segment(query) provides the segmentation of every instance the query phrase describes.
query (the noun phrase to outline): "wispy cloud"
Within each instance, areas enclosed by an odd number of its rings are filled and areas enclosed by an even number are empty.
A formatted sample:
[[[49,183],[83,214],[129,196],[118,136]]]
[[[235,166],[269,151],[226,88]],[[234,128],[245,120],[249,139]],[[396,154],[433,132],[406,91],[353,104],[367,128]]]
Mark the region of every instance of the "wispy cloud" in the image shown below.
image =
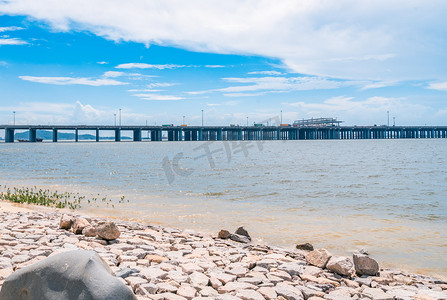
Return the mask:
[[[168,87],[176,85],[178,85],[178,83],[170,83],[161,82],[157,83],[151,83],[146,86],[150,89],[156,87]]]
[[[113,78],[120,77],[125,75],[127,74],[123,72],[113,71],[108,71],[103,74],[104,77],[109,77]]]
[[[337,88],[358,85],[362,82],[354,81],[336,80],[319,77],[311,77],[307,76],[297,77],[276,77],[268,76],[266,77],[252,77],[242,78],[238,77],[232,78],[222,78],[225,82],[240,84],[223,88],[198,91],[187,91],[186,94],[193,95],[197,95],[215,92],[222,92],[227,97],[250,97],[261,96],[270,93],[277,93],[297,91],[312,90],[337,89]]]
[[[206,68],[225,68],[225,66],[221,65],[205,65]]]
[[[249,72],[246,74],[253,75],[258,75],[256,74],[264,75],[268,75],[272,76],[279,75],[277,76],[282,75],[283,75],[285,74],[277,71],[252,71],[254,72]]]
[[[331,89],[335,89],[343,86],[347,86],[356,84],[355,82],[347,81],[342,81],[332,80],[320,77],[250,77],[248,78],[223,78],[226,82],[247,84],[245,85],[232,86],[215,90],[225,93],[238,93],[242,92],[267,91],[286,91],[309,90]],[[252,95],[256,96],[257,92]]]
[[[14,31],[26,29],[21,27],[15,26],[11,26],[9,27],[0,27],[0,32]]]
[[[133,96],[137,97],[143,100],[147,100],[164,101],[173,101],[185,99],[182,97],[171,95],[164,95],[148,93],[146,94],[134,94]]]
[[[0,46],[3,45],[24,45],[29,43],[25,41],[18,38],[6,38],[4,39],[0,39]]]
[[[124,63],[126,64],[121,64],[116,66],[115,68],[120,69],[159,69],[157,70],[170,69],[181,68],[185,67],[184,65],[166,64],[155,64],[137,63]]]
[[[443,91],[447,91],[447,82],[440,82],[436,83],[430,83],[428,87],[426,88],[430,89]]]
[[[129,83],[118,81],[113,79],[103,78],[96,79],[88,78],[61,77],[48,77],[26,76],[19,76],[19,78],[23,80],[32,82],[49,84],[60,85],[77,85],[100,86],[109,86],[124,85]]]
[[[99,61],[101,62],[97,62],[97,64],[103,65],[108,64],[110,63],[103,61]]]
[[[361,86],[361,90],[373,89],[387,87],[394,86],[398,84],[400,82],[394,81],[374,81],[366,83],[362,88]]]

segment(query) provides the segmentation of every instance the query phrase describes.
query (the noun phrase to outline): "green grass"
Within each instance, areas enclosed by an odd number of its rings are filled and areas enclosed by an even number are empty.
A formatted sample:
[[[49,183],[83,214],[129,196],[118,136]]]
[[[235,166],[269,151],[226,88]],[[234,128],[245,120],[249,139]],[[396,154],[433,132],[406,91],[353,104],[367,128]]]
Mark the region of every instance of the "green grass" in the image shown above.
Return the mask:
[[[39,189],[36,187],[32,188],[26,187],[20,188],[14,187],[12,188],[0,185],[0,199],[16,203],[23,203],[53,207],[58,208],[68,208],[74,210],[81,208],[81,204],[86,197],[77,193],[72,193],[68,192],[60,193],[46,189]],[[109,208],[109,204],[113,208],[115,207],[111,199],[107,199],[106,196],[101,199]],[[91,206],[96,203],[98,198],[94,197],[87,199],[87,204]],[[119,203],[124,203],[124,195],[119,199]]]

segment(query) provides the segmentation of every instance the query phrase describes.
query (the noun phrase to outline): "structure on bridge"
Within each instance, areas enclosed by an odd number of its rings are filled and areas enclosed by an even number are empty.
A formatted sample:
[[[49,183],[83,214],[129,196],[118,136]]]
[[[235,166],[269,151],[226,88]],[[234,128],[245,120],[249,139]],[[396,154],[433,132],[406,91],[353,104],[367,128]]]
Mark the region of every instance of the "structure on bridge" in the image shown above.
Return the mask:
[[[294,121],[293,126],[296,127],[304,127],[308,126],[313,127],[336,126],[340,126],[340,123],[344,122],[342,121],[337,121],[337,119],[331,118],[314,118],[310,119],[306,119],[298,120]]]
[[[82,125],[1,125],[0,129],[5,129],[5,142],[12,143],[15,139],[14,135],[16,130],[29,130],[29,142],[37,142],[37,130],[52,130],[52,142],[58,142],[58,131],[65,130],[75,131],[75,142],[79,142],[79,131],[96,131],[96,141],[100,142],[100,131],[114,131],[114,140],[118,142],[121,138],[121,131],[133,131],[133,141],[142,141],[142,133],[147,131],[148,141],[161,141],[165,135],[168,141],[207,141],[266,140],[307,140],[330,139],[340,140],[349,139],[390,139],[447,138],[447,126],[325,126],[305,125],[293,127],[281,126],[104,126]]]

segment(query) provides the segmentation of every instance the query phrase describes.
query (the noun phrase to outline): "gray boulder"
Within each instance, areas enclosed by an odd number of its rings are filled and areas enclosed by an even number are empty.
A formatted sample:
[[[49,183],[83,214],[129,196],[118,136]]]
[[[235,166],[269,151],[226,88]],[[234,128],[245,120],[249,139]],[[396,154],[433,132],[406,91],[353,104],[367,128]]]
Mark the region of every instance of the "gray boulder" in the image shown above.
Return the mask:
[[[115,224],[114,222],[107,222],[102,224],[101,224],[96,227],[97,235],[101,238],[105,240],[112,240],[116,239],[120,236],[120,232],[118,228]]]
[[[235,234],[231,234],[230,239],[237,242],[244,243],[250,243],[251,239],[243,235]]]
[[[136,300],[136,298],[130,289],[123,283],[115,277],[111,275],[111,271],[107,264],[101,259],[95,251],[75,250],[52,256],[34,264],[23,268],[10,275],[5,281],[0,292],[0,299],[13,299],[36,300],[44,299],[51,300],[69,300],[73,299],[94,300]]]
[[[246,231],[244,227],[239,227],[235,232],[235,234],[244,236],[247,237],[251,242],[251,238],[247,230]]]
[[[376,260],[375,260],[371,258],[367,255],[360,253],[354,253],[353,255],[353,259],[356,273],[359,275],[366,275],[375,276],[379,271],[379,266]]]

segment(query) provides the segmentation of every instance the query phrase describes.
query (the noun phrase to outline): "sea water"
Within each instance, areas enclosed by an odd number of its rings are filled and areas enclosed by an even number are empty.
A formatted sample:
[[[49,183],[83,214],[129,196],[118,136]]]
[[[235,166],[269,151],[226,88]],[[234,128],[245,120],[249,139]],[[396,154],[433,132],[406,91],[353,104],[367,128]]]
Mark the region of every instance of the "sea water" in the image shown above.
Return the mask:
[[[109,216],[196,230],[215,234],[221,229],[233,230],[243,225],[257,242],[292,248],[297,243],[311,242],[315,247],[324,247],[336,255],[348,255],[360,248],[365,249],[384,266],[445,277],[447,273],[447,140],[442,139],[418,140],[334,140],[300,141],[126,142],[57,142],[0,144],[0,183],[12,187],[34,186],[60,191],[78,192],[91,198],[107,197],[113,200],[114,207],[97,202],[83,204],[82,210]]]

